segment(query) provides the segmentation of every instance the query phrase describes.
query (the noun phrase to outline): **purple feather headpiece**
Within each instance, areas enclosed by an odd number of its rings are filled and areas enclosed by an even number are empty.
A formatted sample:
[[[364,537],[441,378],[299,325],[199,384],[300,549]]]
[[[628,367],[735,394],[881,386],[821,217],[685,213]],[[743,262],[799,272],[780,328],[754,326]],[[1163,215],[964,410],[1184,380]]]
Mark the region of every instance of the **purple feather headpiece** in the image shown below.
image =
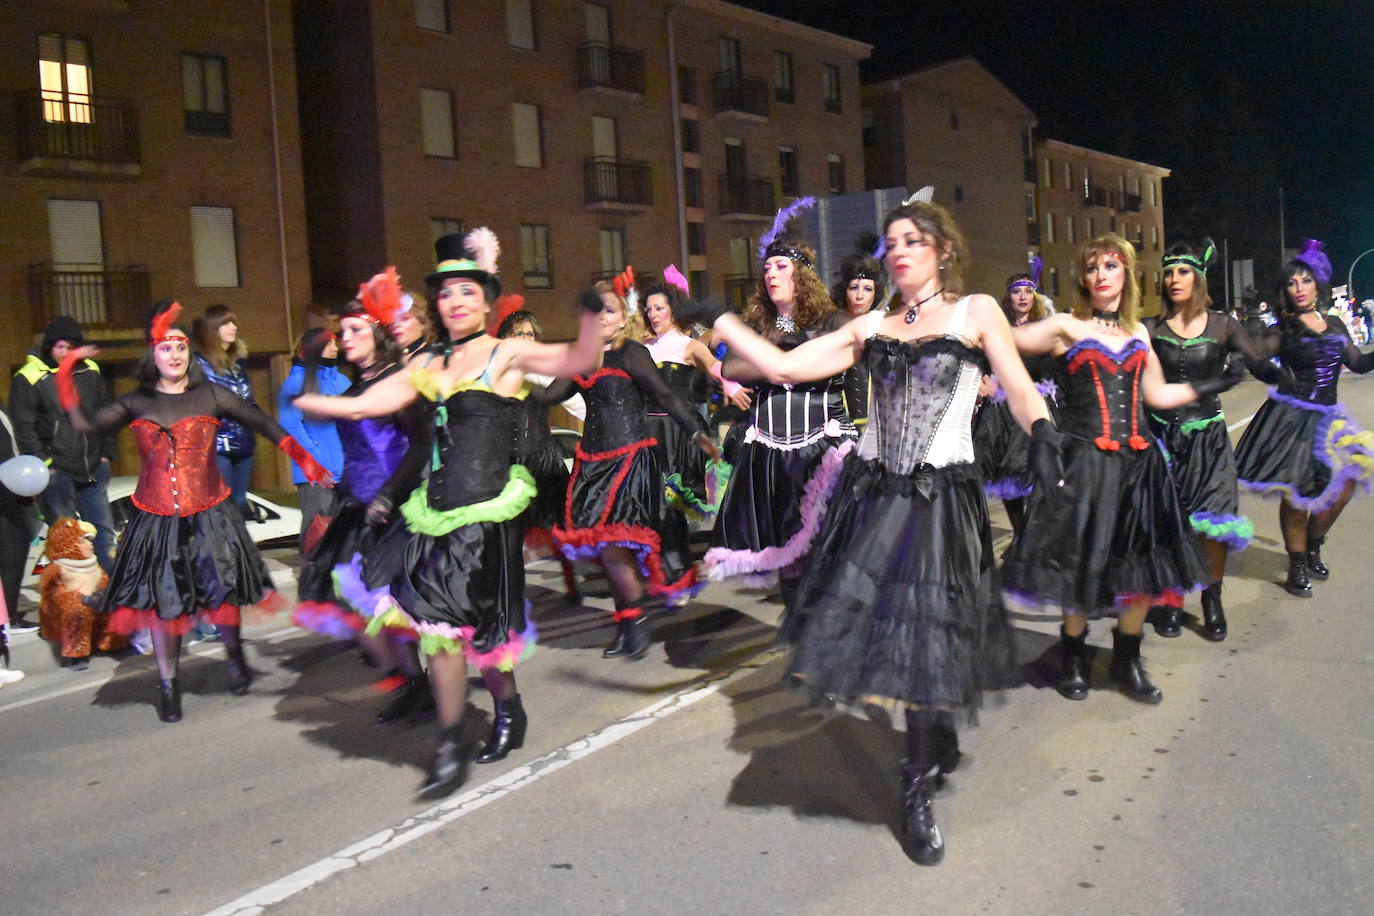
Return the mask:
[[[783,256],[814,270],[815,265],[796,246],[788,244],[782,237],[790,221],[801,212],[814,206],[816,202],[814,197],[808,196],[797,200],[787,207],[778,211],[772,226],[760,239],[757,253],[761,262],[773,256]]]
[[[1019,288],[1028,288],[1034,290],[1038,288],[1043,266],[1043,259],[1038,255],[1034,255],[1028,264],[1028,276],[1019,276],[1007,285],[1007,293]]]
[[[1332,274],[1332,268],[1329,258],[1324,252],[1324,243],[1315,239],[1305,239],[1302,248],[1293,260],[1307,266],[1318,283],[1324,286],[1328,285]]]

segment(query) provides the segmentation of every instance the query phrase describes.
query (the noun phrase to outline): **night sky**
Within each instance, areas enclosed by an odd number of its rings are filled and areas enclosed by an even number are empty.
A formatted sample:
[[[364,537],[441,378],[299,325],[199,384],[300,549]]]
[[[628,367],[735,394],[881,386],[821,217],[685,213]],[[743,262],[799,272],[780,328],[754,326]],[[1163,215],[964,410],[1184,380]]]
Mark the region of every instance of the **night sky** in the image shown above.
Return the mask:
[[[1174,176],[1165,182],[1167,239],[1193,239],[1204,233],[1229,240],[1231,257],[1254,257],[1257,283],[1265,294],[1279,265],[1279,186],[1284,187],[1286,244],[1295,248],[1306,235],[1325,240],[1340,284],[1353,257],[1374,243],[1374,2],[1231,0],[1183,3],[1170,0],[1010,3],[1003,0],[822,2],[818,0],[735,0],[743,5],[874,44],[872,59],[862,68],[865,81],[888,77],[966,55],[978,58],[1038,115],[1040,135],[1170,167]],[[1374,296],[1373,254],[1359,263],[1355,284],[1361,298]]]

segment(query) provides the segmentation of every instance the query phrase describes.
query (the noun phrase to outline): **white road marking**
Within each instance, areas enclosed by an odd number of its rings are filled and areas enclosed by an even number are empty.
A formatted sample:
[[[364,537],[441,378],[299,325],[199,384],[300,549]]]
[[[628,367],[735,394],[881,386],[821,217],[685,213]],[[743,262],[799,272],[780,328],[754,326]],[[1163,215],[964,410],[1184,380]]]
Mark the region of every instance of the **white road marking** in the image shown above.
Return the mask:
[[[1228,433],[1246,425],[1254,418],[1255,414],[1254,412],[1246,417],[1232,424],[1228,425],[1227,430]]]
[[[721,678],[710,683],[685,689],[453,798],[445,800],[427,810],[383,830],[209,912],[206,916],[252,916],[315,886],[336,874],[377,859],[491,803],[495,802],[578,760],[588,756],[717,692],[726,678]],[[742,669],[736,668],[727,677]]]

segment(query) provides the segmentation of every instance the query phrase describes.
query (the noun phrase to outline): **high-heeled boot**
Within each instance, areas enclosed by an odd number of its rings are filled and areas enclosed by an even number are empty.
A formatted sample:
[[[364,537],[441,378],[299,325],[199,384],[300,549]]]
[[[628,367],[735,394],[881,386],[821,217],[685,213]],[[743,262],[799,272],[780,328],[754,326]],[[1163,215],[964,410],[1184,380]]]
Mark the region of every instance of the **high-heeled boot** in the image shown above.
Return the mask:
[[[423,673],[405,679],[405,683],[389,693],[387,702],[376,714],[374,721],[380,726],[412,718],[433,708],[433,698],[428,679]]]
[[[1288,577],[1284,587],[1287,592],[1294,596],[1306,598],[1311,597],[1312,591],[1307,569],[1307,561],[1308,555],[1306,551],[1299,552],[1289,552],[1289,566]]]
[[[1091,668],[1088,647],[1086,642],[1088,631],[1086,627],[1078,636],[1070,637],[1061,625],[1061,663],[1060,676],[1056,684],[1056,689],[1063,698],[1077,701],[1086,699],[1089,691],[1089,676]]]
[[[1113,654],[1109,669],[1109,677],[1127,697],[1140,702],[1153,705],[1162,702],[1162,692],[1150,681],[1142,663],[1140,651],[1143,634],[1127,634],[1113,628]]]
[[[474,761],[479,764],[499,761],[505,759],[511,751],[522,747],[526,733],[528,722],[520,694],[515,692],[509,700],[494,699],[495,714],[491,733],[484,747]]]
[[[646,654],[650,645],[651,629],[649,615],[640,607],[617,608],[614,615],[618,625],[615,640],[603,653],[604,658],[624,657],[630,660],[638,660]]]
[[[1307,568],[1310,579],[1318,581],[1325,581],[1329,579],[1330,571],[1322,559],[1320,551],[1325,539],[1324,537],[1314,537],[1309,535],[1307,539]]]
[[[174,723],[182,720],[181,694],[178,679],[174,678],[159,680],[158,718],[165,723]]]
[[[1165,638],[1174,638],[1180,636],[1182,632],[1181,615],[1182,609],[1178,607],[1164,606],[1152,606],[1147,613],[1147,619],[1153,626],[1156,634]]]
[[[232,644],[226,640],[225,647],[227,658],[227,667],[230,693],[236,696],[242,696],[247,694],[253,679],[252,671],[247,662],[242,643],[236,639]]]
[[[1204,622],[1203,631],[1203,636],[1210,641],[1220,642],[1226,638],[1228,631],[1227,622],[1222,601],[1222,582],[1216,582],[1204,589],[1201,596]]]
[[[469,749],[463,735],[462,722],[440,730],[439,741],[431,764],[424,781],[417,790],[417,797],[424,799],[433,799],[446,796],[457,790],[466,780],[469,762]]]

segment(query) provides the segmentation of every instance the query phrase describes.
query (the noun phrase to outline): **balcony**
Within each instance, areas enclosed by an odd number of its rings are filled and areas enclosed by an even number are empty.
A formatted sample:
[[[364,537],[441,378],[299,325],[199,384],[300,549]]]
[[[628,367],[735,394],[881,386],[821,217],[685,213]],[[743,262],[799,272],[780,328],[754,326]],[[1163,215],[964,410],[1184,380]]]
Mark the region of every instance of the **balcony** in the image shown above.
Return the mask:
[[[16,97],[16,129],[19,170],[21,174],[43,177],[71,177],[125,179],[137,177],[142,173],[137,111],[133,101],[87,96],[46,97],[37,90]]]
[[[743,313],[749,298],[756,292],[757,282],[753,276],[743,275],[730,275],[725,278],[725,301],[734,312]]]
[[[589,211],[634,213],[648,211],[652,206],[652,192],[649,163],[644,162],[619,160],[606,157],[594,157],[584,160],[584,193],[586,206]]]
[[[1085,207],[1100,207],[1105,208],[1109,206],[1109,195],[1106,189],[1099,186],[1085,186],[1083,190],[1083,201]]]
[[[131,267],[125,270],[81,269],[80,265],[30,265],[28,277],[30,313],[33,328],[42,328],[58,315],[70,315],[85,329],[117,329],[142,328],[152,302],[149,272],[141,267]]]
[[[645,91],[643,52],[599,42],[585,42],[577,47],[577,84],[579,89],[643,98]]]
[[[741,179],[722,176],[720,183],[720,216],[722,220],[733,222],[766,221],[773,219],[776,210],[774,182],[767,179]]]
[[[769,116],[769,86],[765,80],[747,76],[734,71],[720,71],[713,76],[713,109],[716,114],[725,117],[738,117],[746,120],[765,121]]]

